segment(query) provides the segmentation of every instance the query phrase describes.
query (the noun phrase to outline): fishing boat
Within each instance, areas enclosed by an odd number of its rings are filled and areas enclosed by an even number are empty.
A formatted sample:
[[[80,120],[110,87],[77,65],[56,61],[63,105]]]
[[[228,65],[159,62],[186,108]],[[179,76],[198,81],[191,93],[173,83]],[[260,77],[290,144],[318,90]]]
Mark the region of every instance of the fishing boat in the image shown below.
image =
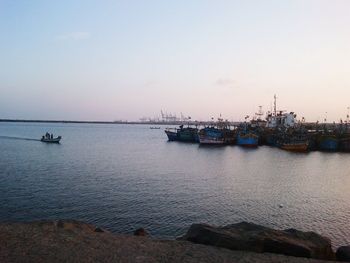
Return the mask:
[[[213,122],[211,126],[208,126],[203,129],[200,130],[198,134],[199,136],[199,140],[200,144],[212,144],[217,145],[230,144],[234,143],[235,139],[235,130],[231,130],[230,127],[230,123],[226,120],[224,120],[220,115],[220,118],[218,118],[217,122]]]
[[[188,126],[189,127],[185,127],[182,125],[180,125],[179,128],[167,128],[165,131],[168,137],[168,140],[171,141],[192,142],[199,142],[198,131],[198,130],[199,129]]]
[[[241,125],[238,129],[237,136],[237,145],[248,147],[257,147],[259,142],[259,136],[253,131],[252,127],[248,126],[248,125],[245,121],[245,123]],[[248,117],[247,115],[246,120]]]
[[[224,144],[225,140],[223,135],[223,131],[213,126],[209,127],[206,127],[200,130],[198,134],[199,136],[199,140],[200,144],[209,144],[220,145]]]
[[[62,138],[63,137],[59,136],[55,138],[51,137],[43,136],[42,137],[40,141],[42,142],[49,143],[59,143]]]
[[[186,142],[199,142],[198,131],[198,130],[199,129],[188,126],[189,127],[185,127],[182,125],[181,124],[178,130],[177,128],[177,136],[179,141]]]

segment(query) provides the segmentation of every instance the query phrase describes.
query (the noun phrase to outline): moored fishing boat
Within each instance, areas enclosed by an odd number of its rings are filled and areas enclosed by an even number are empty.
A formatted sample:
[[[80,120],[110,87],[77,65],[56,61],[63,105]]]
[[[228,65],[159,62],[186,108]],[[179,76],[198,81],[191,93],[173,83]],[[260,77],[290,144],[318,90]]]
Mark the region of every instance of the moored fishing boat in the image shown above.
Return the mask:
[[[254,131],[251,126],[247,126],[249,125],[245,122],[239,127],[238,126],[237,137],[237,145],[248,147],[257,147],[259,142],[259,136]],[[248,117],[247,115],[246,120]]]
[[[190,142],[199,142],[198,134],[198,130],[197,128],[187,127],[183,127],[183,125],[179,125],[181,126],[177,129],[178,128],[167,128],[165,131],[166,135],[167,133],[168,139],[169,141],[173,141]]]
[[[186,142],[199,142],[198,131],[198,129],[196,128],[188,127],[184,127],[181,124],[180,129],[177,129],[177,136],[179,141]]]
[[[213,127],[206,127],[200,130],[198,134],[199,136],[199,140],[200,144],[224,144],[225,140],[223,135],[223,131],[219,129],[212,126]]]

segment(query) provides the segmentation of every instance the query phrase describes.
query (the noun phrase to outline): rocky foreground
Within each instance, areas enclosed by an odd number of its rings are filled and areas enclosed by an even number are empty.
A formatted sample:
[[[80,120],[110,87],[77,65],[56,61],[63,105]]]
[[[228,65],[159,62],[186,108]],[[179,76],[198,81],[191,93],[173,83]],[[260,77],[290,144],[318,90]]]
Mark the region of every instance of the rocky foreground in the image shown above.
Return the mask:
[[[135,232],[140,236],[134,236],[111,233],[95,226],[81,222],[69,220],[63,221],[52,221],[25,223],[0,223],[0,262],[126,262],[241,262],[328,262],[320,259],[335,259],[335,255],[331,249],[329,240],[311,232],[307,233],[292,230],[282,233],[283,231],[273,230],[252,224],[244,223],[218,228],[206,225],[193,225],[181,240],[155,240],[143,235],[147,233],[141,230]],[[305,256],[310,258],[294,257],[296,256]],[[281,253],[286,255],[272,253]]]

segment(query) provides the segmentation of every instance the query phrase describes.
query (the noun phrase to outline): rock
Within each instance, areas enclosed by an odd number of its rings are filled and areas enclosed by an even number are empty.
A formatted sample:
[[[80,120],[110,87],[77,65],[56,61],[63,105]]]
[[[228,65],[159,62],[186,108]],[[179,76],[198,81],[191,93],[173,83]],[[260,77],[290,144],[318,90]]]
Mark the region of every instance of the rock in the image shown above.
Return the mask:
[[[134,233],[135,236],[147,236],[149,235],[147,231],[143,228],[139,228],[135,230]]]
[[[338,248],[336,252],[336,258],[339,262],[340,261],[350,262],[350,246],[342,246]]]
[[[113,234],[106,230],[102,233],[95,233],[96,226],[73,220],[62,220],[63,227],[57,228],[57,222],[50,221],[46,221],[22,223],[0,223],[0,263],[31,263],[46,262],[55,263],[68,262],[82,263],[109,262],[128,263],[133,262],[162,263],[166,262],[177,263],[195,263],[199,262],[204,263],[241,263],[245,262],[254,263],[280,263],[284,262],[293,263],[327,263],[323,260],[300,258],[274,254],[270,253],[257,253],[246,251],[236,251],[193,243],[186,241],[164,240],[157,240],[149,238],[141,238],[133,235],[117,234]]]
[[[96,227],[94,230],[94,232],[96,232],[101,233],[105,231],[99,227]]]
[[[226,248],[233,250],[241,250],[252,251],[261,253],[266,252],[281,254],[299,257],[303,257],[329,260],[333,260],[335,257],[331,247],[331,243],[329,239],[313,232],[304,232],[293,229],[281,230],[276,230],[251,223],[241,222],[241,223],[229,225],[222,227],[216,227],[204,224],[193,224],[185,235],[179,239],[201,244],[209,245]]]

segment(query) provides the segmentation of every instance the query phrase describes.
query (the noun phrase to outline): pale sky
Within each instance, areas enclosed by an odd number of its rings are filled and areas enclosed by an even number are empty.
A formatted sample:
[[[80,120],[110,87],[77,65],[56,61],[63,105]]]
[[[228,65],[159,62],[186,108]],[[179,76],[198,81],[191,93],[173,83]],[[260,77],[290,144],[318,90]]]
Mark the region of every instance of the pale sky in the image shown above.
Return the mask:
[[[120,119],[137,120],[143,116],[153,117],[160,114],[160,110],[192,116],[192,119],[203,120],[221,115],[229,120],[242,120],[245,115],[252,115],[261,104],[265,111],[270,109],[274,94],[278,94],[278,109],[293,111],[308,121],[323,120],[326,115],[329,121],[345,119],[350,102],[350,0],[277,0],[273,1],[249,0],[240,1],[228,0],[176,0],[74,1],[0,0],[0,118],[87,120],[113,120]]]

